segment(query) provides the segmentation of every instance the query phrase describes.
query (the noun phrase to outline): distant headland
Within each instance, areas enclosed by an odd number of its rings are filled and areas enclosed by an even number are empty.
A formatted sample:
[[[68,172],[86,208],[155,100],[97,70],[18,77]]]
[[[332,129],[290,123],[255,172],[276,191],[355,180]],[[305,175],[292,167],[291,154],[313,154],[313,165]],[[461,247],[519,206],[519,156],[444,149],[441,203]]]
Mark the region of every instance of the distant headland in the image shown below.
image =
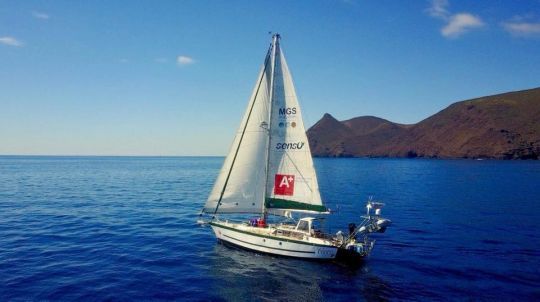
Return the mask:
[[[327,113],[313,126],[307,132],[312,154],[319,157],[401,157],[494,159],[540,159],[540,88],[535,88],[489,96],[458,102],[416,124],[407,125],[394,123],[381,118],[370,116],[362,116],[340,122]]]

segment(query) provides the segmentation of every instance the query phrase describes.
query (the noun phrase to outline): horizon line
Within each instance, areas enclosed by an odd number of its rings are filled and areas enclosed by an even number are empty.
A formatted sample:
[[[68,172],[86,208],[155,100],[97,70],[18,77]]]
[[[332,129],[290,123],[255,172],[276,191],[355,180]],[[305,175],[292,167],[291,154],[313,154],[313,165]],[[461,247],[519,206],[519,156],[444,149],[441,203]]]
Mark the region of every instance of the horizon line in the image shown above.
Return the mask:
[[[0,154],[0,157],[224,157],[227,155],[117,155],[103,155],[81,154]]]

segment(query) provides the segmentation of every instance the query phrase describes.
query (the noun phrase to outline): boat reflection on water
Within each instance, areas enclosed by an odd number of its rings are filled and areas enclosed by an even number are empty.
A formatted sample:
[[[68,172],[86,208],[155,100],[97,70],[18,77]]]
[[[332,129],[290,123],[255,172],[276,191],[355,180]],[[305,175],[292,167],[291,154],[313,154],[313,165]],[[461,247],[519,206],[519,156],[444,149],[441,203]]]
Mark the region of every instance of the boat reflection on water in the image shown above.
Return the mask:
[[[215,245],[214,254],[210,270],[216,286],[214,294],[226,300],[251,300],[255,298],[264,300],[315,301],[333,299],[350,299],[351,294],[362,300],[378,300],[393,297],[390,285],[371,273],[367,262],[354,267],[333,262],[308,261],[299,259],[261,254],[221,243]]]

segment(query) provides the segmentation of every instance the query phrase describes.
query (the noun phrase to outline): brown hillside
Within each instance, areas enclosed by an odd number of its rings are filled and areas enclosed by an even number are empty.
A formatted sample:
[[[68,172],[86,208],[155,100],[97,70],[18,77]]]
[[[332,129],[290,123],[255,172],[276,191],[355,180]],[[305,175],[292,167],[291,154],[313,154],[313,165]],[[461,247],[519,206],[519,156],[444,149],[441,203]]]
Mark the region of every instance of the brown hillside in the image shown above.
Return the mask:
[[[328,113],[326,113],[321,120],[320,120],[308,130],[308,134],[311,150],[313,154],[317,154],[319,156],[347,156],[345,153],[342,142],[343,138],[348,137],[353,134],[352,130],[341,123]]]
[[[540,88],[513,92],[469,100],[456,103],[434,115],[414,125],[401,125],[374,117],[360,117],[340,122],[328,114],[307,131],[314,156],[423,157],[446,158],[495,158],[499,159],[530,158],[538,159],[540,155]]]

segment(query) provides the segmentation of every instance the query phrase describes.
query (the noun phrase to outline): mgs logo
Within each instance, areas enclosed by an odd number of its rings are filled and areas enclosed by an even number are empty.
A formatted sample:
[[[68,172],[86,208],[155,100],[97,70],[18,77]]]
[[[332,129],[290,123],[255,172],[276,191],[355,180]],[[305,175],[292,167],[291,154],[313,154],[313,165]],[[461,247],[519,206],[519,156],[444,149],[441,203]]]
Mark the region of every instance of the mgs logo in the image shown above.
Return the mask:
[[[276,174],[275,177],[274,194],[277,195],[285,195],[290,196],[294,195],[294,188],[295,176],[293,175]]]
[[[285,108],[279,108],[279,114],[280,116],[284,116],[295,115],[297,112],[297,108],[295,107],[287,107]]]

